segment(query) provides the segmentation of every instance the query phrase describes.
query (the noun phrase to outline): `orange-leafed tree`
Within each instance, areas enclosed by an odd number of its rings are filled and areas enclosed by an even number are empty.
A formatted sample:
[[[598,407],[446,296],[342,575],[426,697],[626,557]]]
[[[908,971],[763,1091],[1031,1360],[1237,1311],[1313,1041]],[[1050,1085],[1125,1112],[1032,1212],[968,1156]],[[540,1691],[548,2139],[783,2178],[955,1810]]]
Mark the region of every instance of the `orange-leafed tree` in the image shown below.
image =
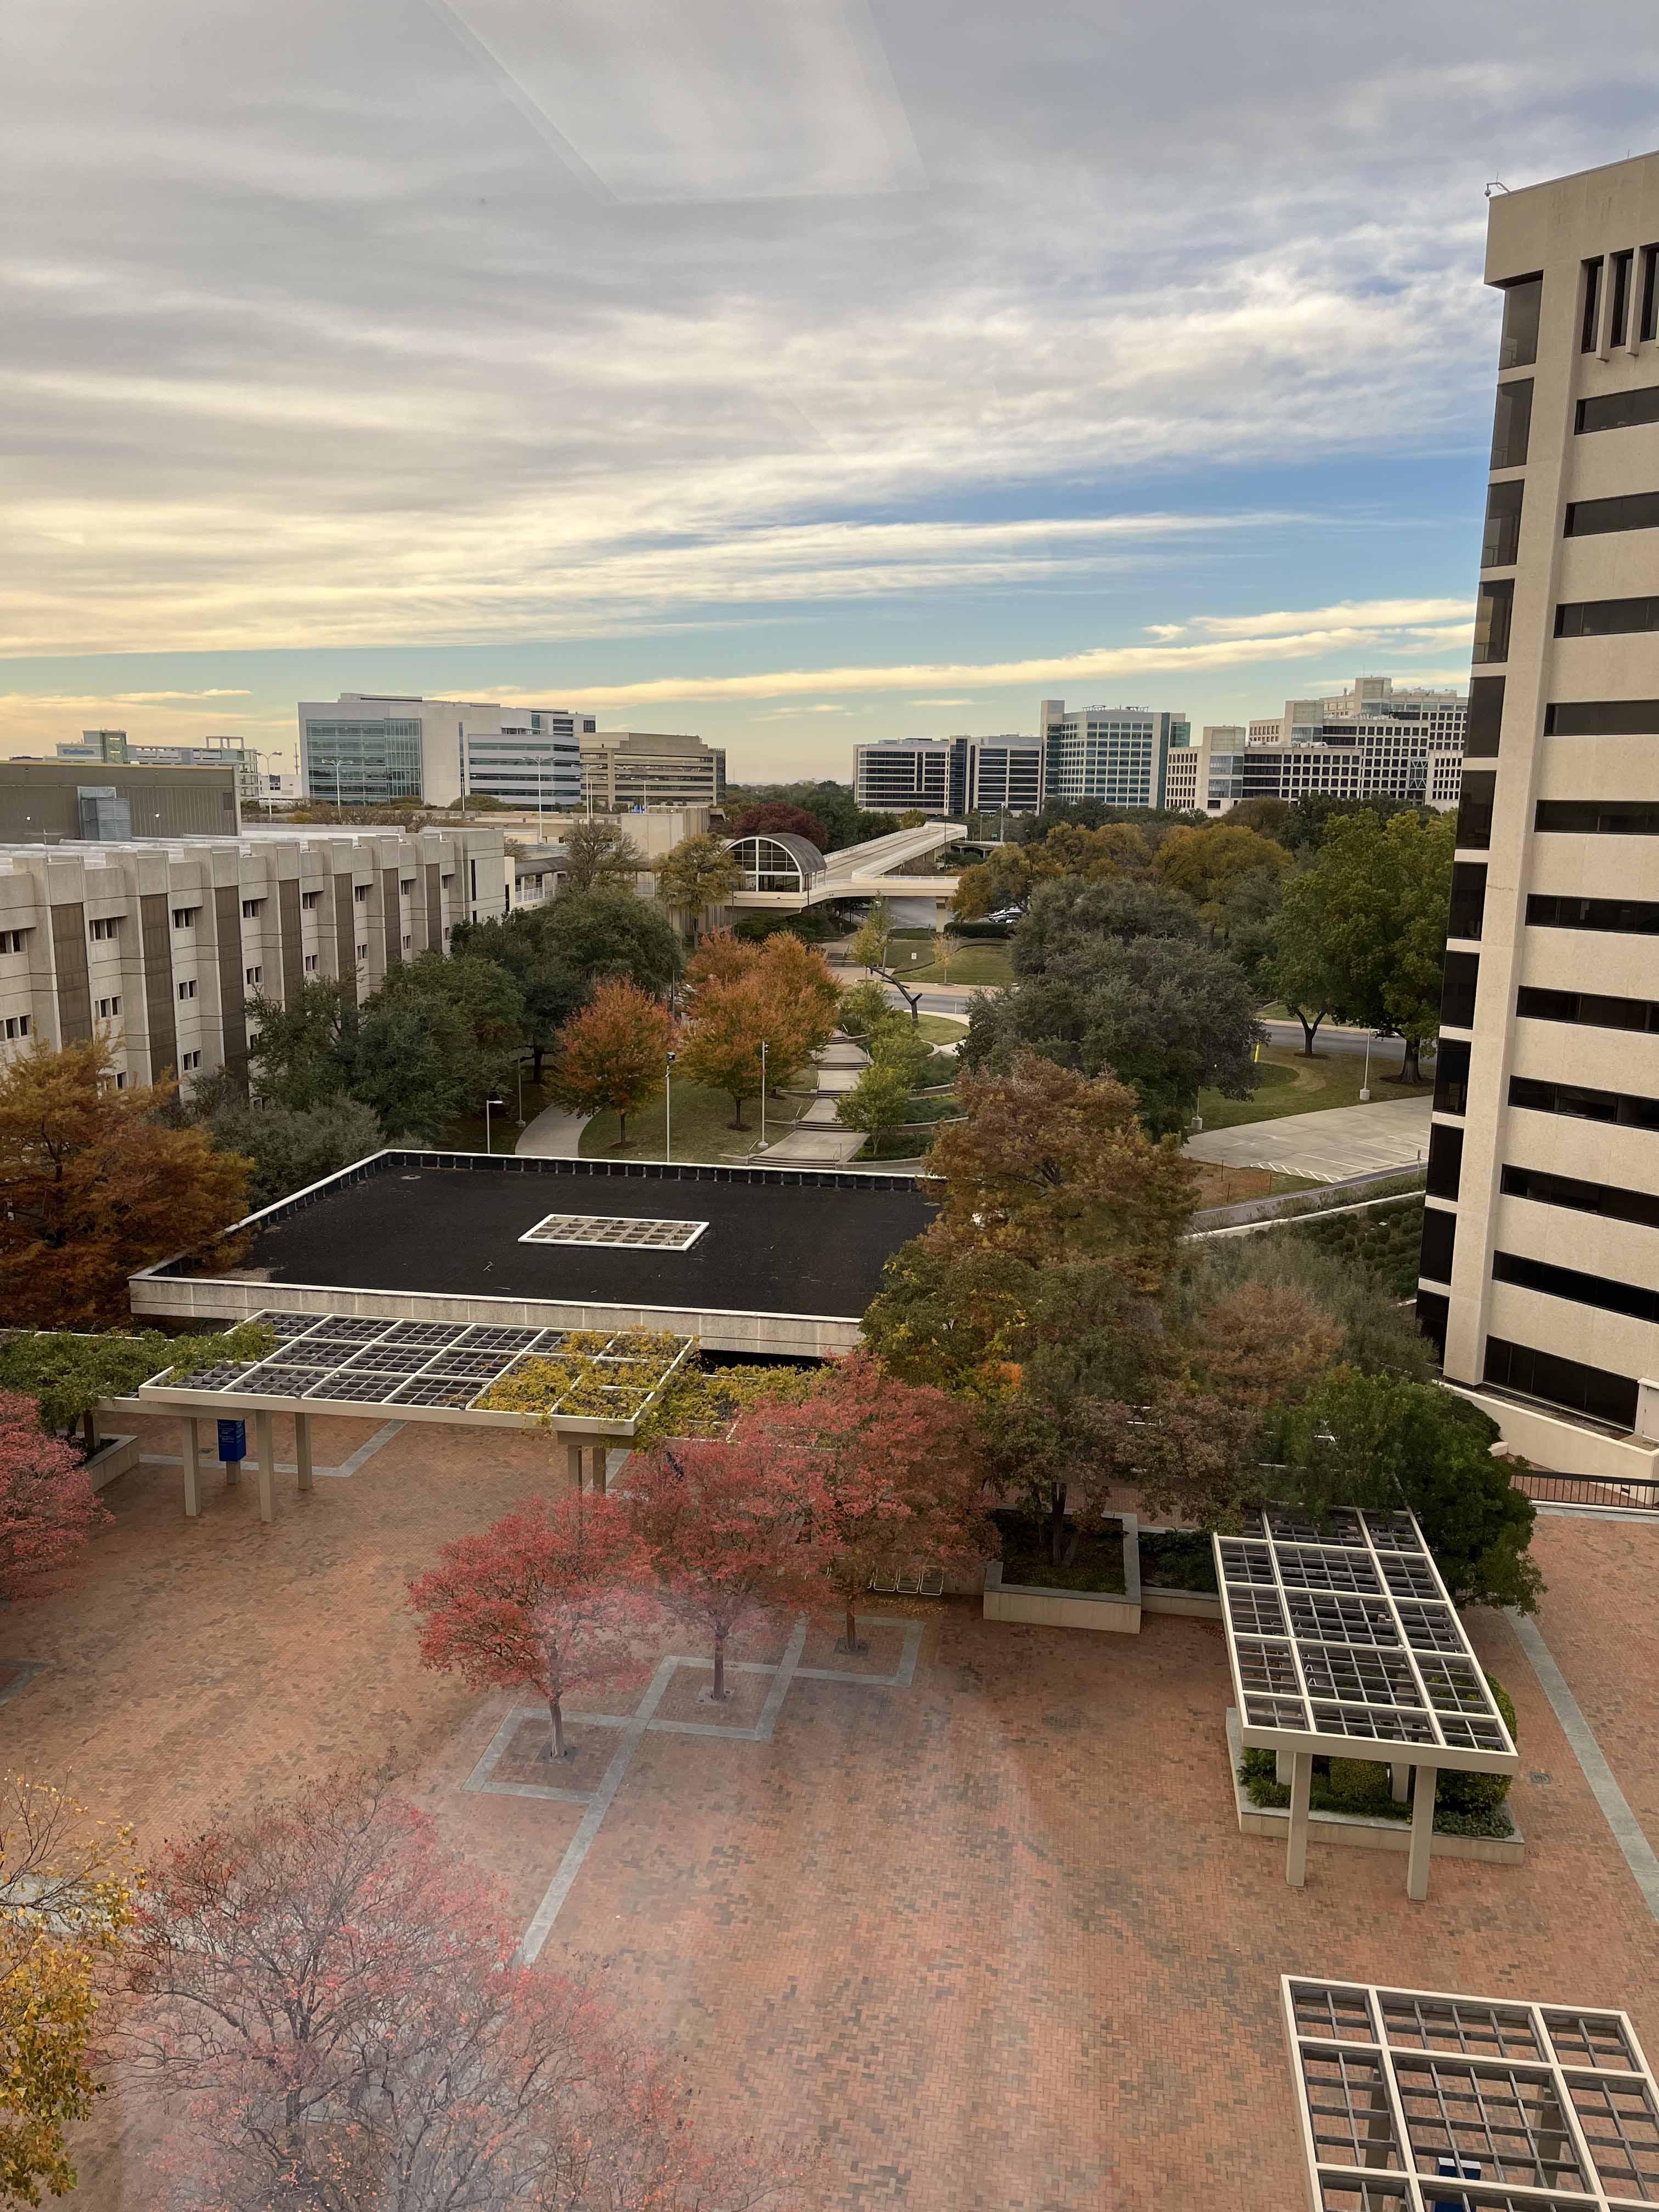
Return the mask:
[[[757,971],[781,1001],[793,1003],[795,1022],[811,1052],[819,1050],[836,1031],[841,1011],[841,993],[823,954],[787,931],[779,931],[759,946]]]
[[[44,1431],[34,1400],[19,1394],[0,1393],[0,1601],[27,1595],[45,1577],[79,1558],[93,1529],[109,1522],[74,1446]]]
[[[689,988],[695,994],[712,983],[726,982],[753,972],[758,947],[738,939],[730,929],[721,929],[706,934],[687,965],[685,980]]]
[[[589,1004],[570,1018],[562,1030],[544,1085],[557,1103],[572,1112],[615,1111],[619,1120],[619,1149],[627,1146],[626,1119],[653,1098],[664,1082],[666,1054],[674,1042],[676,1025],[669,1009],[631,981],[618,978],[598,984]]]
[[[167,1127],[158,1119],[177,1089],[171,1079],[153,1086],[117,1091],[108,1042],[96,1039],[55,1051],[36,1050],[0,1071],[0,1312],[9,1320],[53,1329],[108,1326],[130,1317],[127,1278],[149,1264],[204,1243],[243,1214],[251,1162],[239,1154],[218,1152],[204,1129]]]
[[[708,981],[698,991],[684,1031],[679,1061],[681,1071],[694,1082],[731,1096],[735,1111],[731,1127],[746,1130],[743,1110],[744,1100],[759,1093],[762,1067],[761,1048],[773,1010],[769,995],[753,972]]]

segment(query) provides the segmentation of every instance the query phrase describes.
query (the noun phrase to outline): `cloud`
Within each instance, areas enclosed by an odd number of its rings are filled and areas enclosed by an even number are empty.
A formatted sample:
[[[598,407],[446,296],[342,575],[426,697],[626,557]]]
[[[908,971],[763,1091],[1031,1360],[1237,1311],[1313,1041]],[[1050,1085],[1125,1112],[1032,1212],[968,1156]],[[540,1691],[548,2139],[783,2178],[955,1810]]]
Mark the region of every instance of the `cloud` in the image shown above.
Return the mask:
[[[951,708],[969,705],[975,702],[969,696],[948,697],[925,697],[917,699],[915,703],[921,706],[937,708]]]

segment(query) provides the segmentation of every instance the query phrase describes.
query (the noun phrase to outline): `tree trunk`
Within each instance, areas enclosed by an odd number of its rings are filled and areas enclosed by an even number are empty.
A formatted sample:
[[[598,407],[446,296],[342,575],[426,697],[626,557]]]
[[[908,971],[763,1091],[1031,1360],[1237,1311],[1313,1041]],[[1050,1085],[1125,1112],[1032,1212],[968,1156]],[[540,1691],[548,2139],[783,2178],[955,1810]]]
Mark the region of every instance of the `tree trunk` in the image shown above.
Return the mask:
[[[742,1118],[743,1096],[731,1093],[733,1097],[735,1116],[733,1122],[728,1126],[737,1130],[746,1131],[748,1126]]]
[[[1315,1057],[1314,1042],[1316,1031],[1323,1018],[1323,1014],[1316,1016],[1311,1024],[1300,1009],[1292,1007],[1291,1011],[1295,1013],[1304,1030],[1304,1056]]]
[[[1400,1080],[1403,1083],[1418,1083],[1421,1081],[1420,1061],[1420,1040],[1408,1037],[1403,1041],[1402,1065]]]
[[[541,1080],[543,1062],[545,1048],[542,1043],[537,1042],[532,1045],[532,1083],[538,1085]]]
[[[714,1673],[712,1698],[714,1702],[724,1702],[726,1698],[725,1682],[725,1658],[726,1631],[724,1626],[716,1628],[714,1651]]]
[[[848,1653],[855,1653],[858,1648],[854,1608],[855,1598],[850,1593],[845,1600],[845,1648]]]
[[[625,1148],[627,1144],[626,1131],[627,1114],[618,1113],[619,1132],[618,1148]]]
[[[1067,1492],[1066,1485],[1062,1481],[1054,1481],[1051,1492],[1049,1546],[1051,1559],[1054,1565],[1060,1565],[1063,1545],[1065,1513]]]
[[[567,1756],[563,1735],[561,1700],[557,1696],[549,1697],[548,1700],[553,1737],[553,1757],[562,1759]]]

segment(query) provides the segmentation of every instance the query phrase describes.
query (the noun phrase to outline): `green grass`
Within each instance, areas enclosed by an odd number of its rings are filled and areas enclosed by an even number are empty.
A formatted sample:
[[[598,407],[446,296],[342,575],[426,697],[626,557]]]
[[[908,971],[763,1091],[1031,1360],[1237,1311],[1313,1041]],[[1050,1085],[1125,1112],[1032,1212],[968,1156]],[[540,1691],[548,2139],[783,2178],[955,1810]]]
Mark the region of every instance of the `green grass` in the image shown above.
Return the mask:
[[[750,1155],[759,1145],[759,1103],[753,1097],[744,1102],[745,1132],[732,1128],[732,1104],[729,1094],[709,1091],[681,1079],[675,1079],[672,1096],[672,1156],[675,1160],[719,1162]],[[665,1099],[660,1093],[646,1108],[629,1119],[627,1151],[617,1151],[618,1120],[611,1112],[596,1115],[581,1133],[580,1150],[582,1158],[663,1158],[665,1134]],[[766,1109],[767,1136],[772,1141],[804,1111],[814,1093],[809,1089],[781,1097],[769,1097]]]
[[[933,960],[913,966],[902,963],[902,945],[895,945],[895,970],[907,982],[948,982],[954,986],[1006,986],[1014,980],[1009,947],[1000,943],[963,945],[952,957],[946,969]],[[915,949],[926,954],[930,949],[930,942],[923,939]]]
[[[914,1024],[915,1033],[937,1047],[959,1043],[968,1034],[966,1022],[939,1015],[922,1013]]]
[[[513,1084],[501,1094],[508,1101],[505,1111],[490,1113],[489,1121],[490,1150],[499,1152],[513,1152],[520,1132],[518,1121],[518,1087]],[[441,1133],[441,1149],[485,1152],[485,1116],[481,1113],[457,1117]],[[526,1126],[554,1102],[526,1076],[523,1086],[523,1111]]]
[[[1200,1093],[1199,1108],[1206,1130],[1216,1130],[1302,1113],[1357,1105],[1365,1069],[1362,1055],[1317,1052],[1311,1060],[1291,1046],[1265,1046],[1257,1066],[1257,1089],[1249,1100],[1229,1099],[1211,1090]],[[1432,1081],[1405,1085],[1395,1079],[1400,1046],[1396,1041],[1372,1053],[1370,1086],[1372,1103],[1431,1096]],[[1388,1054],[1379,1068],[1381,1054]]]

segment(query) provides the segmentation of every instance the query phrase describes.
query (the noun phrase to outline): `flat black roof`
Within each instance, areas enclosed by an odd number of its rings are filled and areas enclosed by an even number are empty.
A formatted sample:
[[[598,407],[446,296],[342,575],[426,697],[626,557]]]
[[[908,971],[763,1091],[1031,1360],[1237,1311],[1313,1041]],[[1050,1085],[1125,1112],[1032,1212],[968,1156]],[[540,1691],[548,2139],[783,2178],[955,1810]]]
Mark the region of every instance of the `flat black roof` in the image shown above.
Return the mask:
[[[287,1285],[843,1318],[859,1317],[879,1288],[885,1258],[928,1224],[935,1211],[926,1184],[908,1177],[760,1169],[672,1166],[410,1153],[383,1153],[254,1219],[252,1249],[234,1273],[267,1274],[273,1287]],[[708,1230],[684,1252],[518,1241],[549,1213],[705,1221]]]

